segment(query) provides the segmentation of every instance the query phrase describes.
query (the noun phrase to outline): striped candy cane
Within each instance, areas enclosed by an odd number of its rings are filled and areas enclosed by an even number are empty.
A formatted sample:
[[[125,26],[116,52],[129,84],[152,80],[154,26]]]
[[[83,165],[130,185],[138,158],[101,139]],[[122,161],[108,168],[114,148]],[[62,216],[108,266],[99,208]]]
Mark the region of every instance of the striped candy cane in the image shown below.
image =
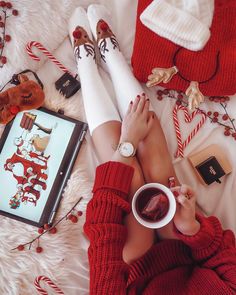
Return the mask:
[[[206,119],[207,118],[205,114],[199,110],[194,111],[190,116],[187,108],[181,105],[175,105],[174,109],[173,110],[173,118],[175,129],[178,146],[177,150],[175,154],[175,157],[184,157],[184,150],[203,125],[205,123]],[[190,123],[197,114],[198,114],[202,115],[202,119],[198,122],[197,126],[193,129],[184,142],[183,143],[182,138],[177,114],[179,110],[183,110],[184,112],[185,122]]]
[[[48,292],[43,289],[40,285],[40,281],[44,281],[46,283],[53,289],[54,289],[57,294],[65,295],[63,291],[52,282],[51,279],[48,278],[44,276],[40,276],[36,278],[34,284],[39,294],[46,295],[48,295]]]
[[[54,63],[63,71],[67,73],[69,73],[73,76],[75,75],[71,73],[70,73],[68,69],[55,58],[41,43],[34,41],[32,41],[27,44],[26,49],[27,52],[31,58],[37,61],[41,61],[39,60],[41,59],[32,52],[32,47],[36,47],[40,50]]]

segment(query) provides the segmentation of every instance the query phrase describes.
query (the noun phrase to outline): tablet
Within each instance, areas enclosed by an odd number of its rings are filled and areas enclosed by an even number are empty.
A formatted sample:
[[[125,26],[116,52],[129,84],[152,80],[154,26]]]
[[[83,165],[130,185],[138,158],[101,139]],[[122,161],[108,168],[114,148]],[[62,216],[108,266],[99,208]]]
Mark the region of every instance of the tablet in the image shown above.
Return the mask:
[[[44,108],[35,110],[20,112],[11,123],[6,126],[0,140],[0,214],[35,226],[40,227],[47,223],[52,224],[61,199],[62,194],[73,167],[88,127],[86,123],[62,115]]]

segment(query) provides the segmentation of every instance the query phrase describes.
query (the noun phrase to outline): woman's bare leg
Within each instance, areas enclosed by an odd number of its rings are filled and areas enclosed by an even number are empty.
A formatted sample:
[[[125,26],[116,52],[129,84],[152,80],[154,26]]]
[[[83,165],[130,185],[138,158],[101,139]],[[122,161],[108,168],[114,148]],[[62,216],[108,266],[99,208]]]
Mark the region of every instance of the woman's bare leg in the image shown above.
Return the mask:
[[[154,231],[144,227],[136,221],[136,220],[131,212],[125,219],[125,223],[127,227],[128,232],[127,241],[124,248],[123,253],[123,257],[126,262],[130,263],[140,257],[153,245],[154,239]],[[114,151],[118,145],[120,137],[121,122],[116,121],[109,121],[97,127],[93,132],[92,136],[95,147],[96,147],[97,155],[101,163],[108,161],[112,158]],[[131,184],[130,197],[130,201],[132,200],[132,196],[138,188],[144,184],[144,181],[141,169],[138,161],[134,158],[133,165],[135,170],[133,179]]]
[[[150,111],[150,115],[154,116],[154,121],[151,129],[147,137],[139,144],[137,156],[142,169],[143,174],[146,182],[157,182],[168,186],[168,177],[174,176],[176,181],[176,185],[180,185],[176,175],[171,159],[167,145],[166,139],[159,121],[155,113],[151,112]],[[158,230],[157,232],[160,239],[175,238],[172,230],[173,226],[172,221],[168,225]]]
[[[169,152],[167,145],[166,139],[159,121],[155,113],[150,111],[150,115],[154,116],[154,120],[148,136],[139,144],[138,149],[137,156],[139,161],[142,168],[143,174],[146,182],[158,182],[167,186],[169,177],[174,176],[176,180],[176,184],[179,183],[176,175],[174,169]]]

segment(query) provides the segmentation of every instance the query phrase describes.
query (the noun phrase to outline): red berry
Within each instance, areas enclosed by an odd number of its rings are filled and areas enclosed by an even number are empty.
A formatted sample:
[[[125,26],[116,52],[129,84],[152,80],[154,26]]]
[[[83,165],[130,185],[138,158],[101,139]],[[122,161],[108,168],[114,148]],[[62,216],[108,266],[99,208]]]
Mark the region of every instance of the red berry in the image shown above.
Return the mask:
[[[51,228],[49,232],[52,234],[56,234],[57,233],[57,229],[58,228],[54,227],[52,229]]]
[[[4,1],[0,1],[0,5],[1,7],[5,7],[6,6],[6,2]]]
[[[16,9],[12,10],[12,14],[15,16],[19,15],[18,14],[18,10],[14,10]]]
[[[77,214],[79,217],[83,215],[83,212],[82,211],[78,211]]]
[[[220,99],[221,104],[222,103],[226,102],[226,97],[225,99],[224,97]]]
[[[17,247],[18,251],[23,251],[24,249],[24,245],[20,245]]]
[[[235,139],[236,137],[236,133],[233,133],[232,135]]]
[[[219,113],[217,112],[215,112],[213,113],[214,117],[218,117],[219,115]]]
[[[163,97],[161,96],[157,96],[157,98],[159,101],[163,100]]]
[[[215,116],[212,120],[212,122],[216,123],[217,121],[218,123],[218,118],[216,117]]]
[[[82,33],[81,30],[77,29],[79,30],[75,30],[73,33],[73,37],[76,39],[80,39],[82,37]]]
[[[229,132],[228,130],[224,132],[225,137],[226,136],[230,136],[231,132],[230,134],[230,130]]]
[[[77,223],[78,221],[78,220],[77,216],[73,215],[71,219],[72,224],[73,223]]]
[[[214,97],[209,97],[210,102],[211,101],[214,101]]]
[[[46,230],[48,230],[51,226],[48,224],[44,224],[43,228]]]
[[[183,95],[182,94],[178,94],[177,98],[180,100],[183,99]]]
[[[5,41],[8,42],[11,40],[11,36],[10,35],[6,35],[5,37]]]
[[[230,97],[227,96],[226,98],[225,96],[225,100],[228,101],[230,100]]]
[[[179,100],[177,100],[176,103],[176,105],[180,106],[181,105],[181,101]]]
[[[36,248],[36,252],[39,253],[41,253],[43,250],[43,248],[39,246]]]
[[[67,218],[70,220],[74,217],[73,216],[72,214],[69,214]]]
[[[166,96],[167,95],[169,94],[169,90],[168,89],[164,89],[163,92]]]
[[[38,231],[39,234],[42,234],[44,232],[44,228],[39,228]]]
[[[221,98],[217,97],[214,99],[214,102],[219,103],[221,100]]]
[[[3,43],[0,43],[0,49],[3,48]]]
[[[228,120],[229,116],[226,114],[225,113],[222,117],[222,118],[224,121]]]
[[[107,24],[104,20],[100,25],[101,30],[104,32],[106,32],[109,28],[108,24]]]
[[[7,62],[7,58],[4,56],[2,56],[1,59],[2,64],[6,64]]]
[[[212,114],[211,110],[210,112],[209,110],[207,113],[208,116],[211,116]]]
[[[0,27],[4,27],[4,22],[0,22]]]
[[[7,2],[6,5],[7,8],[11,9],[12,8],[12,4],[9,2]]]
[[[158,90],[157,93],[157,95],[161,96],[163,93],[163,91],[162,90]]]

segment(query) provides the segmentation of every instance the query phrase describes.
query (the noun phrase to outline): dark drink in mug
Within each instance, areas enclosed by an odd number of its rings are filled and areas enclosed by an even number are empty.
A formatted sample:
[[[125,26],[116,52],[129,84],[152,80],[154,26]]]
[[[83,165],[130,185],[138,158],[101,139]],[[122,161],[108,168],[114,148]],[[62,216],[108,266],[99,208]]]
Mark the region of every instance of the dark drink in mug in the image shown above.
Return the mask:
[[[133,198],[132,203],[132,210],[135,217],[139,223],[147,227],[152,228],[158,228],[162,227],[170,222],[170,221],[174,216],[176,209],[176,203],[175,198],[171,190],[165,186],[161,184],[157,183],[150,183],[145,185],[138,189]]]

